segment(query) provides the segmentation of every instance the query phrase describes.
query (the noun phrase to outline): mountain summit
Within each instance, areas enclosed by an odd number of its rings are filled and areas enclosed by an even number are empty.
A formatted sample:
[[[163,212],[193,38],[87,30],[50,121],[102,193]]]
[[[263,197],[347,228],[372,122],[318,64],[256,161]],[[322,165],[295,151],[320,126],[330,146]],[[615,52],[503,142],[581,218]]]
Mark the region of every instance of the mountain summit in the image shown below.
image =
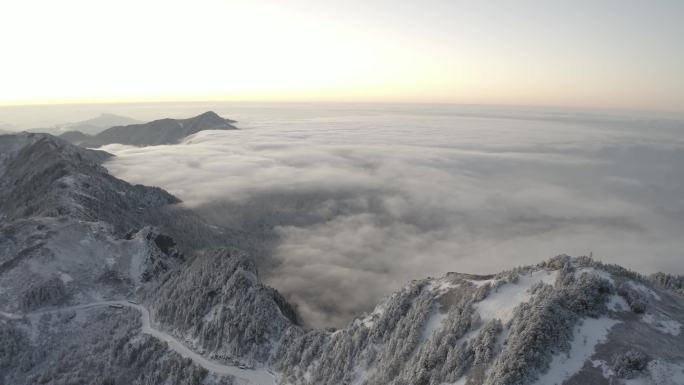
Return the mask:
[[[161,119],[146,123],[112,127],[92,136],[78,132],[70,131],[61,135],[62,138],[84,147],[98,147],[109,144],[115,143],[138,146],[147,146],[179,143],[183,139],[188,136],[204,130],[236,130],[235,121],[221,117],[212,110],[191,118],[185,119]]]

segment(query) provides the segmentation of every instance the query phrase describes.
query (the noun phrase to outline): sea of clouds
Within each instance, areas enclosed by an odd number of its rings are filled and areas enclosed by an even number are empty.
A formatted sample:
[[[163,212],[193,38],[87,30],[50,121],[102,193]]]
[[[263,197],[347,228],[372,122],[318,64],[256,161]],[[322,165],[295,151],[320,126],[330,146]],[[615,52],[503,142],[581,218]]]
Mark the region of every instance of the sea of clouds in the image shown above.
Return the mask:
[[[266,110],[252,109],[237,114],[217,109],[222,115],[239,120],[240,131],[206,131],[195,135],[178,145],[140,148],[110,144],[102,149],[118,155],[105,165],[116,176],[132,182],[164,187],[216,224],[242,229],[263,242],[262,277],[297,305],[306,322],[313,326],[340,326],[376,305],[380,299],[410,280],[452,272],[493,273],[511,267],[539,262],[557,254],[586,255],[648,273],[657,271],[684,274],[684,125],[682,120],[653,117],[549,110],[509,109],[467,109],[444,106],[402,106],[302,108],[294,112],[285,106]]]

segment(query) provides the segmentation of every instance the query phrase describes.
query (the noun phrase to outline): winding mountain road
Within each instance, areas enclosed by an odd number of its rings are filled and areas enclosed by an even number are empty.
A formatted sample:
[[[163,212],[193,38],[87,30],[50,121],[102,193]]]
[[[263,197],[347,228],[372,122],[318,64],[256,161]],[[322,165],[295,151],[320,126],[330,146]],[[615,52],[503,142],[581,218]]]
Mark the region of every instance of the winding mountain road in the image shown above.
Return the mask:
[[[241,369],[235,366],[224,365],[210,360],[188,348],[171,335],[153,327],[149,312],[146,308],[138,304],[131,303],[127,301],[101,301],[86,304],[71,306],[57,309],[47,310],[21,314],[0,312],[0,316],[9,319],[20,319],[24,317],[34,317],[50,313],[55,313],[65,311],[73,311],[113,305],[120,305],[131,308],[137,309],[141,314],[142,328],[142,332],[167,343],[169,348],[185,358],[189,358],[195,363],[213,373],[223,375],[229,375],[233,376],[237,379],[239,384],[246,385],[275,385],[275,377],[265,369]]]

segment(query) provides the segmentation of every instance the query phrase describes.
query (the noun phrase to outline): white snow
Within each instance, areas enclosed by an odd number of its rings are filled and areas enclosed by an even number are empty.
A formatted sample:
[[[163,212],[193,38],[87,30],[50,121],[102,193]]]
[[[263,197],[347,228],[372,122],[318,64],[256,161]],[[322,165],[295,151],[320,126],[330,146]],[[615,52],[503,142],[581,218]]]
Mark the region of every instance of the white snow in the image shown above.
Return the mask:
[[[58,272],[59,275],[61,280],[66,284],[73,281],[73,279],[69,274],[62,272]]]
[[[653,290],[640,283],[633,281],[629,281],[628,284],[634,289],[642,293],[643,294],[650,296],[659,301],[661,300],[661,297]]]
[[[275,385],[275,377],[265,368],[245,369],[241,369],[235,366],[225,365],[211,361],[199,354],[193,351],[184,345],[174,337],[153,327],[149,312],[145,307],[125,301],[102,301],[98,302],[78,305],[52,310],[39,311],[26,314],[26,316],[35,317],[39,317],[44,314],[67,311],[71,311],[87,309],[112,305],[120,305],[136,309],[141,313],[142,329],[143,333],[151,335],[159,340],[167,343],[168,348],[174,351],[184,358],[189,358],[198,365],[214,373],[234,376],[237,384],[244,385]],[[13,317],[18,317],[18,315],[10,315]],[[5,313],[0,313],[0,315],[5,315]]]
[[[447,317],[447,313],[441,311],[441,307],[438,302],[433,308],[430,317],[426,323],[422,337],[422,341],[424,341],[431,337],[433,333],[441,328],[443,320]],[[431,281],[429,285],[425,288],[438,297],[443,295],[451,290],[460,286],[460,285],[453,282],[447,277],[442,277],[442,278]],[[376,307],[376,311],[383,310]]]
[[[0,311],[0,317],[3,317],[9,319],[21,319],[21,315],[17,315],[17,314]]]
[[[206,322],[212,322],[221,311],[224,305],[220,304],[216,304],[209,312],[208,311],[202,319]]]
[[[605,360],[593,360],[592,363],[593,367],[601,369],[603,377],[607,379],[608,379],[616,374],[615,373]]]
[[[684,384],[684,363],[676,364],[669,363],[657,360],[653,360],[648,365],[648,370],[652,380],[655,385],[667,385]]]
[[[658,360],[653,360],[647,365],[648,376],[629,380],[625,380],[624,385],[680,385],[684,384],[684,364],[678,364],[670,363]]]
[[[655,315],[651,313],[647,313],[642,316],[641,320],[662,332],[676,336],[681,333],[681,323],[666,316],[667,315],[661,314]]]
[[[69,285],[73,285],[74,297],[82,296],[91,291],[98,291],[102,284],[97,278],[106,270],[111,270],[126,277],[129,272],[129,266],[138,257],[147,255],[150,251],[146,242],[137,239],[127,240],[114,237],[109,226],[103,223],[71,220],[60,220],[53,218],[35,218],[30,220],[37,226],[25,226],[17,235],[19,242],[25,242],[34,236],[45,237],[44,248],[50,250],[51,258],[27,258],[2,277],[0,282],[10,295],[18,295],[17,291],[26,279],[43,279],[56,278]],[[97,297],[79,297],[82,302],[97,300]],[[134,283],[139,274],[132,276]]]
[[[131,280],[137,284],[140,284],[145,265],[149,251],[142,240],[136,238],[135,241],[137,246],[135,250],[130,253],[130,262],[128,272]]]
[[[520,304],[529,301],[531,296],[530,289],[536,284],[540,282],[551,284],[555,282],[558,272],[554,271],[539,270],[528,274],[520,274],[519,278],[517,283],[507,283],[495,289],[482,301],[475,304],[474,307],[479,314],[484,323],[494,319],[499,319],[504,323],[511,319],[514,309]]]
[[[577,270],[577,274],[581,274],[585,273],[596,276],[600,278],[604,279],[610,282],[610,284],[614,286],[615,282],[611,275],[607,272],[603,270],[595,268],[581,268]]]
[[[367,379],[372,377],[377,371],[377,367],[373,366],[368,367],[364,370],[360,365],[356,364],[355,370],[354,381],[350,385],[362,385]]]
[[[430,317],[426,323],[422,338],[423,343],[429,338],[438,330],[442,327],[442,323],[445,318],[447,318],[447,313],[441,311],[438,304],[433,311]]]
[[[372,313],[359,320],[354,321],[359,323],[370,329],[375,323],[384,313],[386,305],[386,301],[385,301],[376,306]]]
[[[139,305],[134,305],[129,303],[121,302],[121,304],[138,309],[142,314],[143,333],[149,334],[162,341],[167,342],[168,346],[183,357],[189,358],[199,365],[212,372],[222,374],[227,374],[235,376],[240,384],[250,384],[269,385],[275,383],[273,376],[264,369],[245,370],[232,366],[228,366],[213,362],[189,349],[184,345],[172,336],[156,329],[152,327],[149,313],[146,308]]]
[[[626,301],[622,296],[613,294],[609,297],[609,301],[607,305],[608,309],[614,311],[627,311],[630,309],[629,305]]]
[[[74,176],[72,175],[66,175],[68,176],[64,176],[58,179],[58,181],[70,187],[72,187],[76,186],[76,181]]]
[[[581,325],[576,327],[570,350],[569,352],[556,354],[552,359],[549,370],[536,381],[533,385],[545,385],[560,384],[577,372],[582,368],[587,360],[594,354],[594,350],[597,345],[605,340],[611,328],[621,321],[603,317],[598,319],[588,318],[584,319]]]
[[[495,279],[479,280],[468,279],[467,281],[471,283],[477,287],[479,287],[483,286],[488,283],[493,284],[497,281]]]
[[[467,380],[466,376],[464,375],[455,382],[451,383],[443,383],[440,385],[465,385]]]
[[[438,295],[444,294],[445,293],[452,289],[459,287],[460,285],[453,282],[446,277],[442,277],[442,278],[434,280],[429,284],[427,288],[432,292]]]

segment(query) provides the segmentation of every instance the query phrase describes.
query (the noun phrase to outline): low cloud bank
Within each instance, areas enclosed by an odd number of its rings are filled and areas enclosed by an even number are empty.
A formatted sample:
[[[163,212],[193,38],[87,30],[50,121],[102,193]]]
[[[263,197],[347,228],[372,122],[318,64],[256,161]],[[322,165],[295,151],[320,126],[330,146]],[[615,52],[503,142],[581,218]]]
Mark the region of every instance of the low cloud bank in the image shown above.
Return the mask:
[[[524,264],[534,263],[562,252],[574,255],[592,254],[603,261],[618,263],[645,273],[659,270],[683,274],[681,231],[684,227],[684,126],[674,121],[600,121],[563,115],[561,119],[493,118],[420,113],[413,111],[355,114],[353,110],[328,116],[264,122],[236,132],[201,132],[180,145],[137,148],[115,145],[103,148],[118,156],[105,165],[113,174],[128,181],[164,187],[215,223],[245,230],[255,244],[269,245],[255,251],[262,256],[264,279],[296,303],[307,322],[314,326],[340,326],[376,305],[381,298],[411,279],[442,275],[448,271],[489,273]]]

